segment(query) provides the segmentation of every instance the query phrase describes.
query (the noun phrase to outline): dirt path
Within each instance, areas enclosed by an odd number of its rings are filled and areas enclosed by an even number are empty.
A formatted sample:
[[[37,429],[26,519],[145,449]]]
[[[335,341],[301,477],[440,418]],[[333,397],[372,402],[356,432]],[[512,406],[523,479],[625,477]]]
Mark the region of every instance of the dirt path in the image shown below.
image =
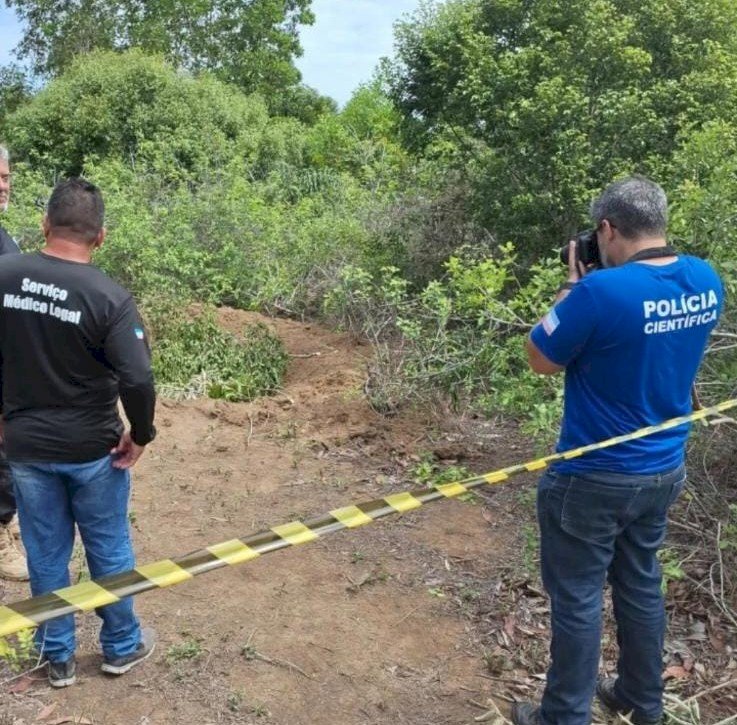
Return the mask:
[[[94,614],[79,618],[79,684],[64,691],[50,691],[41,671],[36,682],[3,696],[0,725],[30,723],[53,706],[44,722],[77,722],[60,718],[67,716],[102,725],[257,723],[284,725],[461,724],[474,722],[494,689],[465,605],[486,589],[482,564],[492,556],[499,563],[521,543],[513,507],[495,505],[492,494],[483,505],[449,501],[196,578],[188,583],[138,597],[140,619],[156,628],[159,640],[153,659],[122,678],[110,679],[100,674]],[[414,415],[386,420],[372,411],[362,395],[366,350],[348,338],[308,324],[270,319],[292,357],[284,392],[275,398],[242,405],[211,401],[161,402],[158,411],[159,436],[135,470],[132,519],[139,563],[183,554],[194,549],[409,487],[408,469],[421,451],[438,451],[442,457],[465,455],[471,468],[518,461],[521,453],[505,444],[503,432],[488,427],[488,437],[500,452],[481,461],[452,441],[452,423],[443,428]],[[223,325],[236,330],[257,315],[227,310],[221,313]],[[7,585],[4,602],[25,597],[23,585]]]

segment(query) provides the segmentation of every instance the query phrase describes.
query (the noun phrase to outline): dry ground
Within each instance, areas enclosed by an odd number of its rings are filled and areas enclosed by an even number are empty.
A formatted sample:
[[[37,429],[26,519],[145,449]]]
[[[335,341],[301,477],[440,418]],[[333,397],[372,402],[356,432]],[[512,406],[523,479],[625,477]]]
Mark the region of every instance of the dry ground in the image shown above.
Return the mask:
[[[547,602],[535,583],[531,477],[521,477],[472,501],[445,501],[353,531],[347,531],[202,576],[176,587],[143,594],[136,602],[141,619],[158,631],[158,648],[149,662],[114,680],[100,674],[94,614],[79,618],[79,683],[63,691],[51,691],[42,670],[3,686],[0,724],[83,722],[105,725],[260,723],[267,725],[466,725],[489,709],[492,696],[504,712],[510,698],[539,695],[547,642]],[[142,563],[170,557],[340,506],[412,487],[411,470],[422,454],[459,462],[478,473],[532,457],[532,444],[501,424],[415,414],[384,419],[369,408],[362,393],[368,349],[345,336],[294,321],[270,320],[292,356],[283,394],[249,404],[161,400],[157,413],[159,435],[135,470],[131,517],[138,560]],[[224,310],[222,325],[238,331],[254,314]],[[25,597],[25,585],[6,585],[3,601]]]

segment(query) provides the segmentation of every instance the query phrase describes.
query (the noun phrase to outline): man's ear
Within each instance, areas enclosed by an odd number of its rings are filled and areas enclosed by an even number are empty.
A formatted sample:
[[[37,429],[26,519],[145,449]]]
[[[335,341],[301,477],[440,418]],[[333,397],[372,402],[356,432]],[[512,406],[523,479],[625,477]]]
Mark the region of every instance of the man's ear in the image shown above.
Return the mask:
[[[105,227],[103,227],[98,234],[95,239],[93,243],[93,249],[97,249],[101,247],[105,239],[107,231]]]
[[[604,239],[608,242],[610,242],[613,240],[615,233],[614,227],[611,224],[608,219],[604,219],[601,223],[601,231],[603,234]]]
[[[50,226],[48,216],[44,214],[41,224],[42,231],[45,239],[49,234],[50,230]]]

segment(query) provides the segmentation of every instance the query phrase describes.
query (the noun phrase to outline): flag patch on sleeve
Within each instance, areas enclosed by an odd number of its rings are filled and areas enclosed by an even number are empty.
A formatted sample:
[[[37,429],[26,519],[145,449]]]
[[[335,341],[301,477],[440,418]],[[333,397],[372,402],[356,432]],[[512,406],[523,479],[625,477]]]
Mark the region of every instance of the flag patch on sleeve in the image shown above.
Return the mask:
[[[137,327],[133,329],[137,338],[137,339],[142,340],[144,339],[144,331],[141,327]]]
[[[556,329],[559,325],[559,319],[556,313],[554,307],[543,317],[541,323],[547,335],[550,336]]]

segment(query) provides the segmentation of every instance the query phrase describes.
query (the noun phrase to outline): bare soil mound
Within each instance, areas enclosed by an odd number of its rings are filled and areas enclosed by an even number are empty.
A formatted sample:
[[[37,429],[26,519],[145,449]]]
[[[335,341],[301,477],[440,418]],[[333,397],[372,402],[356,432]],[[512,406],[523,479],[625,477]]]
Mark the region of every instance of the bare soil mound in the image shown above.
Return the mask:
[[[43,669],[14,679],[6,666],[0,666],[0,725],[87,723],[98,725],[207,725],[219,723],[261,723],[265,725],[465,725],[501,721],[488,711],[497,704],[505,713],[511,701],[540,697],[547,660],[548,603],[538,584],[536,530],[534,520],[534,476],[525,475],[464,500],[448,500],[217,571],[176,586],[137,597],[139,617],[158,631],[158,646],[152,658],[120,679],[101,674],[95,615],[79,617],[78,684],[61,692],[49,689]],[[314,325],[228,309],[219,311],[222,326],[235,332],[256,321],[269,325],[283,339],[291,359],[282,393],[244,405],[210,400],[160,401],[157,413],[159,435],[135,469],[131,517],[139,564],[171,557],[353,503],[414,487],[413,470],[424,457],[482,472],[530,459],[540,452],[512,426],[444,413],[408,412],[387,419],[370,408],[363,393],[370,350],[350,337]],[[698,691],[705,723],[722,721],[737,710],[737,688],[727,686],[737,668],[735,635],[720,618],[687,607],[671,581],[672,620],[664,663],[677,692],[685,696]],[[601,650],[604,668],[612,673],[617,656],[610,615]],[[15,601],[28,595],[25,584],[4,584],[2,602]],[[76,578],[84,567],[77,555],[72,565]]]
[[[142,595],[136,600],[139,616],[158,631],[158,648],[150,660],[122,678],[108,678],[99,671],[96,616],[79,618],[78,683],[65,691],[50,690],[42,670],[5,685],[3,722],[89,722],[110,725],[140,724],[275,723],[279,725],[394,723],[471,723],[489,698],[494,683],[480,676],[486,671],[467,603],[486,586],[480,578],[475,590],[461,593],[450,582],[456,574],[465,582],[474,562],[511,555],[519,534],[491,516],[484,506],[452,500],[215,572],[175,587]],[[139,563],[177,556],[204,546],[413,486],[406,473],[423,451],[463,457],[465,465],[489,464],[488,444],[502,448],[500,466],[516,459],[520,452],[506,449],[504,433],[487,426],[478,446],[457,444],[450,420],[441,425],[413,412],[389,420],[372,411],[362,393],[369,350],[346,335],[332,333],[314,325],[223,309],[221,324],[235,332],[248,322],[264,321],[283,338],[291,359],[283,393],[245,405],[208,400],[176,402],[161,399],[157,413],[159,435],[135,469],[131,518]],[[26,595],[25,585],[6,584],[2,600],[11,602]]]

